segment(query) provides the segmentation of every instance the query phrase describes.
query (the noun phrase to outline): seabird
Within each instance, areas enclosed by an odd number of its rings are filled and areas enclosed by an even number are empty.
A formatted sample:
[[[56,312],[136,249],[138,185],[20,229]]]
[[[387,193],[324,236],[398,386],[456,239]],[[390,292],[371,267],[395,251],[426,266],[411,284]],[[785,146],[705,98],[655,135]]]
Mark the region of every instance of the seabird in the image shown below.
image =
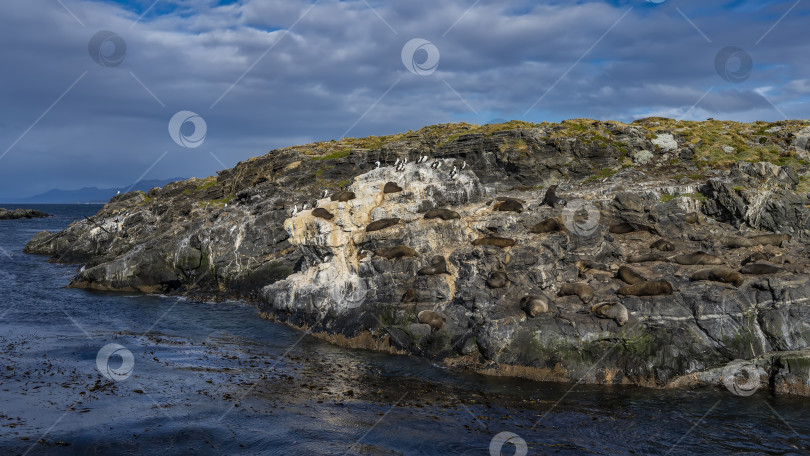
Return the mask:
[[[465,162],[467,161],[463,161],[463,163],[461,169],[462,171],[465,168],[467,163]]]
[[[437,163],[436,167],[437,171],[441,166],[443,164],[439,161],[435,162]]]
[[[426,163],[428,160],[428,156],[422,156],[422,163]]]
[[[297,210],[297,205],[294,205],[294,208],[292,214],[293,216],[297,214],[298,208]]]
[[[302,212],[304,210],[307,210],[309,207],[308,203],[305,203],[302,208]]]
[[[436,169],[438,164],[438,161],[434,161],[431,165],[431,167],[432,169]]]
[[[381,165],[380,161],[376,161],[375,164],[376,165],[375,169],[379,169]]]
[[[395,167],[397,167],[399,165],[400,161],[400,160],[398,157],[395,163]]]
[[[323,198],[326,198],[328,195],[328,190],[324,190]]]

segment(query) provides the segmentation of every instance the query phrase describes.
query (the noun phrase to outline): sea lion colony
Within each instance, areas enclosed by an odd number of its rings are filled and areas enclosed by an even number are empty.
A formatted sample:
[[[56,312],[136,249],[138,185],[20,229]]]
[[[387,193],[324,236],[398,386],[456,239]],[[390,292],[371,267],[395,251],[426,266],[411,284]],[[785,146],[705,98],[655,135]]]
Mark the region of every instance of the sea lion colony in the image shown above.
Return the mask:
[[[587,271],[607,273],[614,283],[612,297],[584,282],[556,283],[557,297],[577,296],[582,305],[590,305],[586,311],[597,318],[613,319],[618,326],[626,324],[630,317],[628,309],[620,302],[609,301],[631,297],[654,298],[673,294],[677,290],[669,280],[650,278],[632,268],[627,264],[666,263],[679,266],[691,281],[707,281],[739,287],[744,284],[746,275],[757,276],[782,273],[786,269],[768,261],[772,255],[757,249],[767,246],[781,248],[792,239],[788,234],[771,234],[744,236],[738,233],[716,238],[717,252],[739,250],[751,253],[739,263],[740,267],[734,270],[723,256],[678,245],[665,238],[654,224],[623,221],[609,225],[607,232],[620,239],[624,236],[639,233],[648,233],[647,251],[628,252],[624,258],[624,264],[603,264],[581,259],[575,263],[581,277]],[[530,319],[548,313],[555,302],[540,290],[527,290],[517,305]],[[561,233],[571,236],[559,217],[544,218],[526,231],[533,234]],[[376,256],[391,260],[419,257],[420,253],[405,244],[377,249]],[[487,235],[471,240],[474,247],[494,247],[502,250],[518,245],[518,240],[502,236]],[[432,254],[428,263],[415,273],[420,276],[451,274],[446,257]],[[482,278],[493,292],[514,286],[502,265]],[[498,197],[491,208],[491,212],[507,212],[524,213],[526,201],[510,197]],[[422,310],[416,319],[421,323],[428,324],[434,332],[440,330],[447,321],[446,317],[433,310]],[[424,213],[424,219],[450,221],[460,219],[460,213],[447,208],[433,208]],[[548,188],[541,202],[559,212],[567,201],[557,195],[558,187],[554,185]],[[378,231],[406,222],[396,218],[384,218],[367,224],[366,232]],[[348,202],[356,197],[353,192],[343,190],[333,194],[330,199],[339,202]],[[682,221],[689,225],[701,224],[701,217],[696,213],[682,214]],[[402,192],[403,188],[394,182],[387,182],[382,189],[385,195]],[[417,303],[417,296],[413,288],[408,288],[402,296],[401,303]],[[318,207],[312,211],[312,216],[332,221],[333,215],[324,209]],[[530,187],[512,189],[531,191]]]

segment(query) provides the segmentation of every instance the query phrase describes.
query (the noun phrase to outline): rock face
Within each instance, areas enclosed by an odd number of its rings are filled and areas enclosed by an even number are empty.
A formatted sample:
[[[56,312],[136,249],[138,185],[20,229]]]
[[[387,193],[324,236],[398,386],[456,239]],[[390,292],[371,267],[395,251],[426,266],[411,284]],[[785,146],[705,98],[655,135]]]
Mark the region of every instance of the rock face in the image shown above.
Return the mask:
[[[51,215],[44,212],[38,210],[28,209],[19,209],[9,210],[4,208],[0,208],[0,220],[11,220],[22,219],[41,218],[50,217]]]
[[[347,140],[279,150],[220,172],[216,178],[194,179],[139,193],[116,196],[93,218],[76,222],[60,233],[39,233],[25,250],[85,265],[70,285],[81,288],[151,291],[252,299],[267,317],[351,341],[373,341],[364,345],[438,359],[492,374],[518,375],[547,380],[674,386],[727,383],[742,359],[756,376],[756,386],[800,395],[810,393],[810,277],[807,242],[810,201],[796,189],[803,179],[791,166],[741,162],[716,170],[699,162],[707,150],[688,142],[685,130],[664,119],[630,124],[590,121],[584,131],[568,125],[510,123],[492,131],[466,126],[438,126],[383,139]],[[655,296],[633,296],[616,293],[627,284],[616,273],[631,257],[651,260],[632,265],[643,282],[672,284],[672,290]],[[701,251],[717,258],[724,275],[735,275],[730,284],[698,271],[714,266],[678,264],[674,257]],[[738,274],[743,261],[757,251],[778,267],[774,274]],[[767,136],[797,154],[790,135],[806,126],[789,124]],[[567,204],[553,207],[542,202],[551,183]],[[531,232],[539,221],[561,220],[561,230]],[[756,234],[791,233],[790,240],[762,243]],[[497,210],[506,197],[521,202],[521,212]],[[633,157],[643,150],[653,158],[643,168],[633,168]],[[543,311],[526,311],[526,297],[542,297]],[[565,284],[587,288],[588,296],[558,292]],[[425,217],[434,208],[454,211],[454,217]],[[756,135],[769,125],[752,125],[751,144],[762,144]],[[664,252],[650,247],[664,238],[673,248]],[[485,238],[510,240],[497,246],[473,241]],[[396,158],[410,158],[403,172],[393,167]],[[330,213],[331,219],[312,215],[315,206]],[[393,181],[402,191],[387,194],[384,187]],[[422,154],[433,157],[425,164],[413,163]],[[353,193],[352,199],[329,197],[340,192]],[[617,224],[640,229],[610,231]],[[684,176],[701,172],[702,182]],[[451,179],[452,167],[464,170]]]

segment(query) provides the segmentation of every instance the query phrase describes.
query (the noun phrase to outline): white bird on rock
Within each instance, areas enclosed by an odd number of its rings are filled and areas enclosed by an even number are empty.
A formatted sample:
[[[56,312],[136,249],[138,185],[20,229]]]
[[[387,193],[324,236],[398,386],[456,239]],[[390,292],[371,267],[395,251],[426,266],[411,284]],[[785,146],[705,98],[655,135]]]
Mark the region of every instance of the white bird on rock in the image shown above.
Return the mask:
[[[376,165],[375,169],[379,169],[381,165],[380,161],[376,161],[375,164]]]

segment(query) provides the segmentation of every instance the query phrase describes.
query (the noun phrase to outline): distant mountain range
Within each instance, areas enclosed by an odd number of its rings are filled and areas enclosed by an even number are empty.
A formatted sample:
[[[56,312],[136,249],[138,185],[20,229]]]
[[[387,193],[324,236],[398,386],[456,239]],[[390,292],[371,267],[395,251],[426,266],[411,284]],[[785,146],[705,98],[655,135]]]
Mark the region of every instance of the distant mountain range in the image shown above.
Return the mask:
[[[128,186],[117,188],[107,188],[87,187],[76,190],[71,190],[53,189],[43,193],[30,197],[14,199],[4,199],[4,203],[31,204],[75,204],[106,203],[119,192],[134,191],[140,190],[146,192],[155,187],[162,187],[169,183],[187,179],[178,177],[164,180],[143,180],[134,185],[130,190]]]

